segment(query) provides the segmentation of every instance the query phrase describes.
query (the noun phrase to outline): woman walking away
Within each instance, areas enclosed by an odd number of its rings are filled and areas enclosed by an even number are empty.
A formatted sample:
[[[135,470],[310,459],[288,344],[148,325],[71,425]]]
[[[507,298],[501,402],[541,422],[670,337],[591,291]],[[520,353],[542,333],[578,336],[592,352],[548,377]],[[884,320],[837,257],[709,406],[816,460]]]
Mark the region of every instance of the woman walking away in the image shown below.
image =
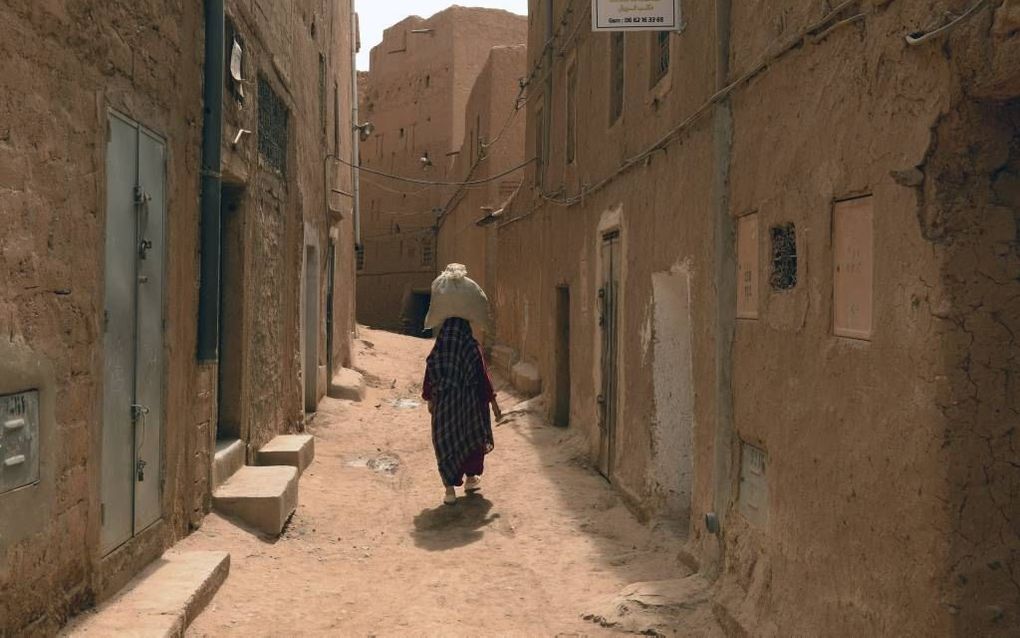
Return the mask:
[[[435,328],[435,323],[442,321],[434,347],[427,359],[422,398],[427,401],[432,418],[432,437],[439,470],[445,489],[444,503],[452,506],[456,501],[456,487],[464,485],[467,493],[479,491],[485,455],[492,451],[494,444],[489,408],[491,404],[498,419],[501,415],[480,345],[473,336],[469,317],[483,323],[487,318],[487,300],[479,287],[467,278],[465,267],[453,264],[433,283],[433,300],[426,326]]]
[[[489,409],[490,404],[498,411],[495,396],[479,345],[472,334],[470,324],[464,319],[453,317],[444,321],[433,350],[427,360],[423,397],[428,403],[432,418],[432,436],[440,474],[445,488],[444,504],[453,505],[456,501],[455,487],[464,485],[467,494],[480,490],[480,477],[484,470],[484,456],[493,450],[494,444]]]

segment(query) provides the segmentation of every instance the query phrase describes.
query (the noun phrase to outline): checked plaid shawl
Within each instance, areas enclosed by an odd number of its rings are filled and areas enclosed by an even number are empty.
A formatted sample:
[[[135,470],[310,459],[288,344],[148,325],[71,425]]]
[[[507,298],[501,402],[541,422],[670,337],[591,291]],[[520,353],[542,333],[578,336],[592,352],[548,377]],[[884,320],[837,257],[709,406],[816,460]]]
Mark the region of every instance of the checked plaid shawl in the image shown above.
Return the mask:
[[[432,437],[440,473],[445,485],[450,486],[460,484],[463,473],[462,469],[466,460],[472,453],[481,448],[487,453],[492,450],[494,444],[488,405],[481,396],[478,385],[484,382],[485,372],[480,349],[471,332],[470,324],[461,318],[450,318],[443,323],[434,347],[427,359],[426,378],[433,402]]]

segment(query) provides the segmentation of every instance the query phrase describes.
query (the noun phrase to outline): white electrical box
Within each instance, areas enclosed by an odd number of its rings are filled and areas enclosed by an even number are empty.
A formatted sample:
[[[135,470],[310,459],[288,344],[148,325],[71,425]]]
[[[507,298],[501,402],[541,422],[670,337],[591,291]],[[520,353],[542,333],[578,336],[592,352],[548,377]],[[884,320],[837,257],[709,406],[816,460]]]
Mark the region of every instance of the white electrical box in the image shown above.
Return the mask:
[[[741,462],[738,507],[742,515],[751,523],[760,528],[766,527],[768,519],[768,487],[766,470],[767,466],[767,454],[764,450],[744,442],[741,451]]]
[[[39,480],[39,392],[34,390],[16,394],[0,396],[0,494],[35,483]]]

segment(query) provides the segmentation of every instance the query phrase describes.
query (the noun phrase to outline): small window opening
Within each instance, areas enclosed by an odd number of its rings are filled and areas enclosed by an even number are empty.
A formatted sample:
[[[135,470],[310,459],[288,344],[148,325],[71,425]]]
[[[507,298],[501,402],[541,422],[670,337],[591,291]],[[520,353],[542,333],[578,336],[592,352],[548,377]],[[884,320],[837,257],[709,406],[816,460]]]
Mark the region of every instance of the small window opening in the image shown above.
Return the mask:
[[[365,267],[365,251],[364,246],[358,246],[355,251],[356,255],[356,269],[359,271],[363,271]]]
[[[320,53],[319,58],[319,80],[318,86],[319,92],[319,104],[321,128],[323,134],[325,135],[327,130],[327,68],[326,59],[324,55]]]
[[[652,53],[652,71],[651,84],[653,87],[668,73],[670,65],[670,32],[658,32],[654,34]]]
[[[577,104],[576,106],[577,79],[576,64],[569,66],[567,73],[566,110],[566,161],[569,165],[574,163],[576,156]]]
[[[283,100],[278,96],[264,77],[260,76],[258,82],[258,143],[259,151],[268,166],[284,174],[286,173],[286,159],[288,144],[288,128],[289,112]]]
[[[614,124],[622,115],[624,104],[625,61],[624,32],[613,32],[610,44],[610,68],[611,72],[610,85],[610,125]]]
[[[422,239],[421,254],[421,267],[429,267],[433,265],[434,255],[433,241],[431,236],[427,236]]]
[[[536,135],[535,140],[535,155],[537,163],[536,170],[536,184],[541,185],[543,181],[545,161],[544,136],[544,109],[540,105],[536,110],[536,121],[537,125],[535,128]]]
[[[797,251],[795,225],[791,223],[774,226],[770,229],[772,248],[772,270],[769,282],[774,290],[788,290],[794,288],[797,283]]]

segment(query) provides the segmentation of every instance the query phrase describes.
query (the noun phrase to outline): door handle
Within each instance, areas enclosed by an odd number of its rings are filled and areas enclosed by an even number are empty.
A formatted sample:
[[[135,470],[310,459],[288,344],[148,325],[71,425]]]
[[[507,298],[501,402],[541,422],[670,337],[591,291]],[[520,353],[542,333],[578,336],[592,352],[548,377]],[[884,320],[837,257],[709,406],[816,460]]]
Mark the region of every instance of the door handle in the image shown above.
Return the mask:
[[[132,404],[131,406],[132,420],[137,422],[139,420],[143,420],[145,416],[149,414],[150,410],[145,406],[138,404]]]

